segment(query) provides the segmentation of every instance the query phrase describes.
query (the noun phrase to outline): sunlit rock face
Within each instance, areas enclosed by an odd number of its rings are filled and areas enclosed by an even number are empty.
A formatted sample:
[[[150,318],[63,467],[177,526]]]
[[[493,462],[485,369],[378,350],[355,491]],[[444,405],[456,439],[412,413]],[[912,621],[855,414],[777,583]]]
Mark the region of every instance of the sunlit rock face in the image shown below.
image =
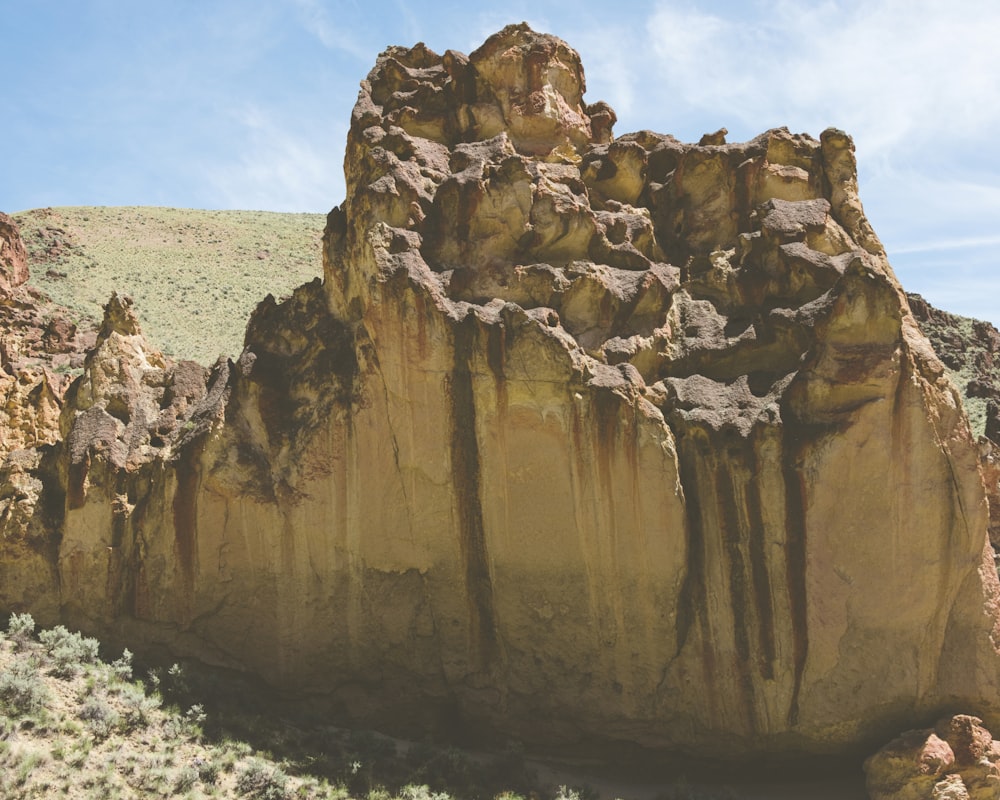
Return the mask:
[[[37,603],[80,625],[258,674],[277,686],[314,694],[370,725],[457,718],[534,744],[582,750],[605,740],[728,758],[763,752],[842,752],[946,704],[961,702],[987,716],[997,711],[997,580],[987,539],[988,511],[976,452],[959,398],[913,318],[858,199],[853,144],[840,130],[813,138],[778,129],[741,144],[726,144],[721,131],[694,145],[647,131],[613,138],[610,106],[586,103],[580,58],[566,43],[518,24],[503,30],[470,55],[390,47],[363,83],[348,136],[346,201],[330,213],[324,248],[325,276],[280,304],[265,300],[250,323],[242,358],[185,381],[116,325],[88,361],[87,376],[67,398],[47,509],[59,528],[52,583]],[[97,379],[118,369],[132,389],[124,398]],[[2,587],[6,606],[21,609],[32,600]]]

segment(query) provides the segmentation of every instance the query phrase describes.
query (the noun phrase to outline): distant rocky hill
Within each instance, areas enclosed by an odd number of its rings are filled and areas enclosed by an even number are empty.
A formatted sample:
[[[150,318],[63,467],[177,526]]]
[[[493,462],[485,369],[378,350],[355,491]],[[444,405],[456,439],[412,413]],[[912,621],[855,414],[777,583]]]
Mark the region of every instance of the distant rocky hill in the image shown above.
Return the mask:
[[[990,540],[996,550],[1000,551],[1000,332],[992,323],[955,315],[933,307],[918,294],[908,294],[910,308],[947,369],[949,376],[961,392],[973,432],[978,437],[982,471],[990,503]]]
[[[469,55],[417,47],[387,49],[362,85],[347,143],[347,199],[328,216],[322,244],[323,277],[255,307],[239,357],[207,366],[172,358],[146,338],[134,304],[115,295],[69,388],[46,364],[40,336],[4,363],[0,425],[11,432],[0,450],[0,606],[258,676],[325,709],[385,728],[483,731],[584,757],[612,746],[728,760],[854,753],[949,707],[1000,719],[1000,589],[988,540],[991,443],[970,431],[957,391],[923,332],[860,205],[852,139],[834,128],[816,138],[776,128],[744,143],[727,143],[722,130],[693,144],[648,131],[612,137],[615,114],[608,104],[583,102],[583,65],[568,44],[520,25],[507,27]],[[22,284],[4,295],[10,309],[36,305]]]
[[[985,435],[1000,446],[1000,332],[992,323],[955,315],[931,306],[920,295],[909,293],[907,297],[914,315],[947,369],[949,376],[962,393],[974,434],[978,436]]]

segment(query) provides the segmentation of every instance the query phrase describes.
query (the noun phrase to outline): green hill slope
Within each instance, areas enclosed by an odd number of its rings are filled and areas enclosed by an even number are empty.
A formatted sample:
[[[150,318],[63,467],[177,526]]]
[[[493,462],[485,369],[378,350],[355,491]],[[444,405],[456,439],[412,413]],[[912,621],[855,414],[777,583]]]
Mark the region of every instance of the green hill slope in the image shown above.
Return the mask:
[[[210,211],[147,207],[65,207],[34,210],[14,214],[29,252],[31,283],[80,316],[101,320],[103,305],[113,290],[133,297],[145,333],[152,343],[173,357],[193,359],[209,366],[220,355],[237,356],[242,349],[243,335],[250,312],[269,292],[278,298],[322,273],[321,240],[326,215],[236,211]]]

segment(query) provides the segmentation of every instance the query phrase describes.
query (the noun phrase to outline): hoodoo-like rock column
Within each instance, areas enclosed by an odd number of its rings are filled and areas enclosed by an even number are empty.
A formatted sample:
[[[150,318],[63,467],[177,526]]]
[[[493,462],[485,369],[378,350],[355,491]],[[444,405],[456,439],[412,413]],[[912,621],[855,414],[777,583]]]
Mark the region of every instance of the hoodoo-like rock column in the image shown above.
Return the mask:
[[[62,411],[63,434],[39,483],[49,486],[56,574],[47,597],[78,625],[150,641],[320,697],[371,725],[458,718],[543,746],[584,749],[606,740],[712,756],[842,751],[952,704],[998,714],[997,580],[987,540],[987,506],[975,448],[957,395],[916,324],[858,198],[852,140],[834,129],[817,139],[779,129],[733,145],[719,132],[694,145],[648,131],[612,138],[614,113],[605,103],[586,104],[580,58],[566,43],[518,24],[504,29],[471,54],[390,47],[362,84],[348,139],[345,202],[330,213],[324,245],[324,279],[257,308],[239,362],[217,364],[210,375],[168,363],[144,345],[125,304],[112,304],[97,344]],[[27,607],[30,599],[0,586],[6,606]]]

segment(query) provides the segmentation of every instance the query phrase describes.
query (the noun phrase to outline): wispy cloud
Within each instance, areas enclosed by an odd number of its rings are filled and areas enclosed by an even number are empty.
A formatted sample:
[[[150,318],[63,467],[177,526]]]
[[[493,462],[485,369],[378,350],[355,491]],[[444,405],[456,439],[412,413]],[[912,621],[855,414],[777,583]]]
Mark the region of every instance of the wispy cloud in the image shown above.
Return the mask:
[[[917,242],[901,246],[894,249],[894,253],[899,255],[959,250],[965,250],[1000,246],[1000,235],[991,236],[956,238]]]
[[[293,132],[266,111],[256,106],[247,106],[236,113],[244,145],[229,161],[208,167],[208,179],[221,199],[218,205],[228,207],[291,211],[326,212],[344,193],[344,182],[340,162],[331,152],[320,148],[321,137],[300,132]],[[346,136],[346,127],[335,126],[339,138]]]
[[[726,108],[748,123],[770,115],[778,125],[788,121],[806,130],[816,130],[833,124],[851,131],[871,156],[943,134],[957,139],[977,138],[1000,121],[1000,52],[995,44],[995,31],[1000,30],[1000,6],[990,0],[960,0],[946,4],[928,0],[848,0],[807,4],[786,0],[778,0],[752,17],[716,15],[673,2],[662,2],[649,19],[650,45],[661,66],[664,91],[691,106],[709,109]]]
[[[363,62],[371,61],[372,54],[371,48],[359,41],[356,30],[343,23],[347,15],[342,14],[338,22],[334,20],[321,0],[290,0],[300,22],[309,33],[314,36],[327,48],[341,52]]]

